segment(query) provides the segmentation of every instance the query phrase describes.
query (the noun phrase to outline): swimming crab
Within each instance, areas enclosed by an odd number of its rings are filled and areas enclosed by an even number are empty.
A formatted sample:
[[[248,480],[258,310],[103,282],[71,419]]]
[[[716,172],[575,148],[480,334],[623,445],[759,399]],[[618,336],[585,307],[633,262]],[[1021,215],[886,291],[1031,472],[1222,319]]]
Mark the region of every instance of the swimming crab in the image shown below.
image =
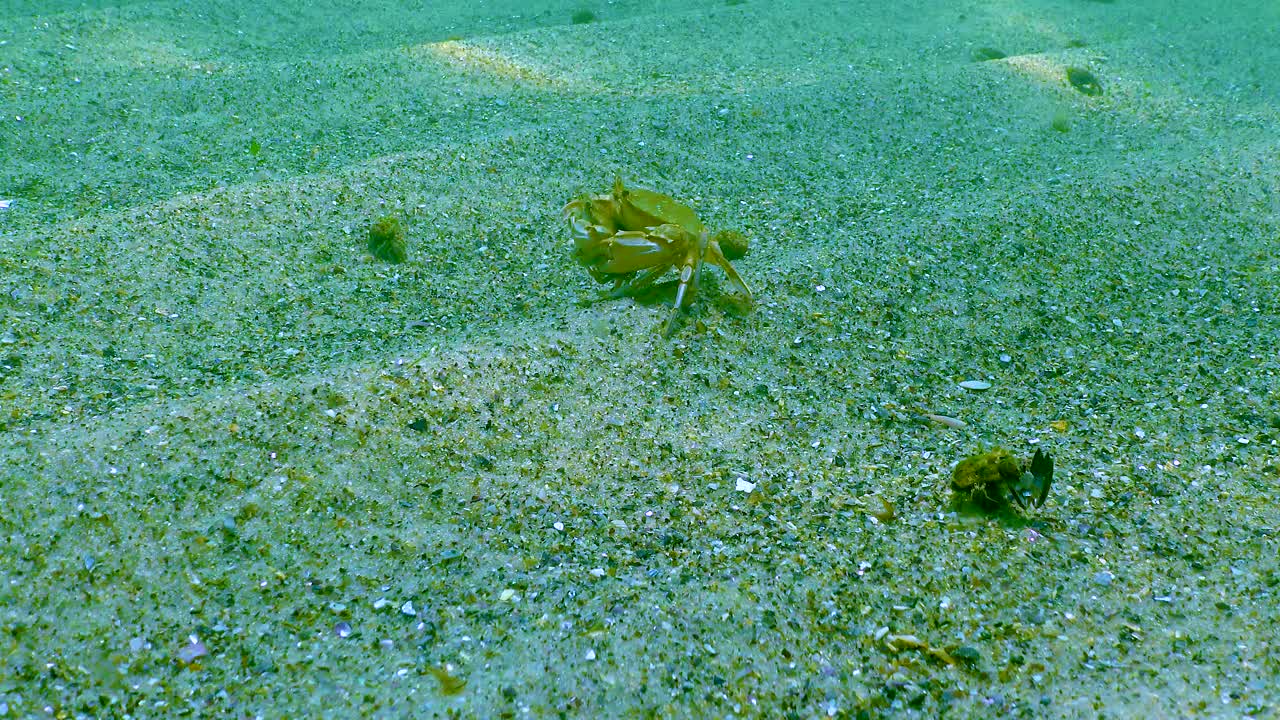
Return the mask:
[[[1032,458],[1020,465],[1007,450],[998,447],[989,451],[963,459],[954,468],[952,476],[952,489],[959,493],[965,493],[985,509],[995,509],[1012,499],[1024,511],[1030,505],[1040,508],[1047,498],[1053,478],[1053,461],[1051,456],[1037,448]]]
[[[734,295],[745,304],[751,304],[751,293],[729,261],[744,256],[749,246],[744,235],[735,231],[723,231],[713,234],[705,228],[692,209],[667,195],[643,188],[627,188],[618,177],[610,194],[581,197],[568,203],[563,209],[574,243],[573,256],[598,283],[614,282],[606,297],[634,296],[648,289],[672,268],[678,269],[679,279],[672,311],[663,329],[664,337],[670,337],[681,310],[691,304],[698,289],[704,262],[714,263],[724,271]]]

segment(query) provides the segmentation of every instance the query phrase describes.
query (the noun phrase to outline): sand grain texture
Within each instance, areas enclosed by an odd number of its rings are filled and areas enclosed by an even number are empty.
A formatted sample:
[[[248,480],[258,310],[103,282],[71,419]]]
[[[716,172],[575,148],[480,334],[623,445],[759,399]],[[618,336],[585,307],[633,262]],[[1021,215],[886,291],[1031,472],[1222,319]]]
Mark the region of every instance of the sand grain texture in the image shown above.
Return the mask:
[[[0,717],[882,717],[1264,717],[1279,704],[1280,268],[1280,12],[1274,3],[1027,2],[998,4],[707,2],[591,5],[595,21],[574,24],[572,3],[373,4],[361,13],[325,4],[9,2],[0,19],[0,589]],[[663,301],[596,300],[599,289],[572,260],[559,208],[576,194],[605,191],[616,174],[690,202],[709,227],[745,231],[752,251],[735,264],[758,300],[745,315],[723,301],[713,269],[680,331],[662,341]],[[1058,471],[1049,501],[1037,514],[983,513],[952,501],[949,472],[959,459],[990,445],[1052,452]],[[391,266],[366,254],[368,225],[387,214],[405,219],[409,260]],[[1066,81],[1069,66],[1092,72],[1104,91],[1087,96]],[[981,47],[1007,57],[976,62]]]

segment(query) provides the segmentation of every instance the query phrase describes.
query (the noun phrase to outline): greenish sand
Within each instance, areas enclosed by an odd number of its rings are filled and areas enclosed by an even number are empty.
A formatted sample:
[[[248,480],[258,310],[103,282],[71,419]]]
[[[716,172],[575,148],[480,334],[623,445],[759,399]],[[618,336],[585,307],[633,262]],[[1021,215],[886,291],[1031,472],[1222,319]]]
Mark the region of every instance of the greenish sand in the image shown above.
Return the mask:
[[[0,718],[195,717],[1264,717],[1280,704],[1280,185],[1280,7],[1276,3],[1006,2],[567,2],[403,3],[215,3],[16,0],[0,9],[0,428]],[[600,290],[572,260],[560,207],[575,195],[606,190],[616,175],[685,199],[711,228],[741,228],[753,246],[735,265],[755,294],[754,310],[735,312],[714,269],[671,341],[659,338],[669,299],[598,301]],[[1058,469],[1048,503],[1036,513],[983,512],[952,498],[949,473],[959,459],[990,445],[1051,452]],[[390,214],[408,224],[408,262],[385,264],[367,254],[368,225]],[[1071,66],[1093,74],[1103,94],[1086,96],[1066,80]],[[922,419],[924,412],[964,421],[960,429]]]

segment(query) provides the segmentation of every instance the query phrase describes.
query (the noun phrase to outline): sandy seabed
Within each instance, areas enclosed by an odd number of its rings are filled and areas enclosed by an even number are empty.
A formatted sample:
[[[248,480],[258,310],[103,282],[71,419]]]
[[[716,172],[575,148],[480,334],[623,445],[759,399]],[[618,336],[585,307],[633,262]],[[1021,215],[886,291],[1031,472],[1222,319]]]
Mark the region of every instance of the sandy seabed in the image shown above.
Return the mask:
[[[1280,7],[1273,2],[1065,2],[939,3],[692,2],[381,4],[356,12],[343,3],[16,2],[0,18],[0,717],[1273,717],[1280,702],[1280,451]],[[573,260],[560,208],[571,198],[607,190],[616,175],[687,201],[710,227],[743,230],[752,250],[735,265],[755,295],[754,309],[739,311],[714,268],[671,339],[660,338],[670,296],[609,300]],[[959,459],[999,445],[1023,460],[1038,448],[1055,458],[1054,484],[1043,508],[984,510],[954,497],[949,478]],[[390,214],[408,224],[408,262],[379,263],[365,249],[368,226]]]

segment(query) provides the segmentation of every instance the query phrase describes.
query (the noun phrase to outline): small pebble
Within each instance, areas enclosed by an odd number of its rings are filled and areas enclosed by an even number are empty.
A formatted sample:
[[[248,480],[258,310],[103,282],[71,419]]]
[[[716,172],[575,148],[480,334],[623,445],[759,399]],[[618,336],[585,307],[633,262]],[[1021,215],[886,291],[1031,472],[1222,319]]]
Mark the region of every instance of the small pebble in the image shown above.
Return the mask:
[[[341,621],[334,625],[333,631],[336,636],[340,638],[348,638],[352,633],[352,627],[347,621]]]
[[[1114,576],[1111,572],[1103,570],[1097,573],[1092,578],[1094,583],[1103,586],[1109,586],[1114,578]]]
[[[959,383],[959,386],[964,389],[976,391],[984,391],[989,389],[993,386],[989,382],[978,380],[967,380]]]
[[[416,616],[416,611],[411,601],[407,601],[401,606],[400,611],[401,613],[408,616]]]
[[[196,660],[209,654],[207,647],[203,642],[199,641],[197,637],[193,635],[188,638],[188,644],[179,649],[177,655],[178,659],[184,664],[191,664]]]

